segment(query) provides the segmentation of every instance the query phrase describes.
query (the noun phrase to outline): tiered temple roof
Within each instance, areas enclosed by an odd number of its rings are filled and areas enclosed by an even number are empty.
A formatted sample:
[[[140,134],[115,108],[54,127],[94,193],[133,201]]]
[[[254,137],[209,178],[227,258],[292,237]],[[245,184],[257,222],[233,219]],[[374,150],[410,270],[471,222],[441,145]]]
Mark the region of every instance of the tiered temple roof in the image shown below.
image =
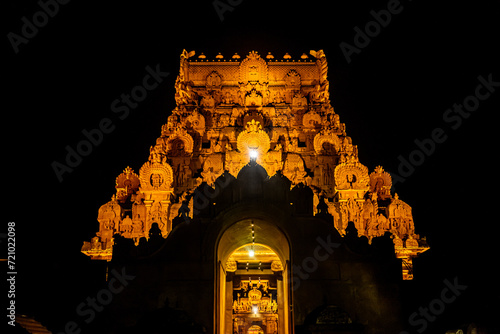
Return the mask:
[[[359,160],[357,147],[346,133],[346,128],[330,103],[327,59],[323,51],[311,51],[294,60],[287,53],[279,60],[269,53],[265,58],[253,51],[243,58],[236,54],[226,59],[220,53],[211,61],[202,53],[198,55],[184,50],[180,57],[180,70],[176,81],[175,108],[161,129],[161,134],[151,148],[149,157],[137,174],[129,166],[116,178],[116,191],[111,200],[100,208],[98,213],[99,231],[91,242],[85,242],[81,251],[95,259],[111,259],[114,233],[134,240],[136,245],[142,237],[148,238],[152,224],[157,223],[164,238],[172,231],[172,219],[181,216],[191,220],[196,213],[193,201],[193,192],[203,183],[213,186],[218,178],[225,172],[237,177],[240,170],[252,160],[264,168],[270,178],[279,172],[291,181],[291,186],[307,186],[314,192],[314,215],[326,210],[333,218],[335,227],[343,236],[349,222],[353,222],[359,236],[364,236],[370,240],[387,232],[392,234],[397,256],[403,260],[403,278],[412,279],[412,258],[429,248],[426,243],[415,231],[411,207],[396,195],[391,194],[392,177],[379,165],[371,173]]]

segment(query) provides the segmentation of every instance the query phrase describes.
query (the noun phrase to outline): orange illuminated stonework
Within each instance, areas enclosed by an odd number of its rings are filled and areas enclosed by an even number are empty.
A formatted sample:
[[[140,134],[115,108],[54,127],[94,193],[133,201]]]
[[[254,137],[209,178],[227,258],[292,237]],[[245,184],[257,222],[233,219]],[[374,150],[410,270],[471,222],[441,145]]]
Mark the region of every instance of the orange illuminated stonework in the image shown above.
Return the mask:
[[[220,53],[215,60],[207,60],[203,54],[196,57],[194,51],[188,52],[184,50],[180,57],[180,70],[175,85],[175,100],[177,105],[161,128],[161,133],[150,150],[148,160],[140,167],[138,174],[128,167],[116,178],[116,194],[98,210],[99,231],[91,241],[83,244],[82,252],[94,259],[111,259],[113,235],[117,233],[138,243],[141,237],[148,238],[152,224],[157,223],[163,237],[167,237],[172,229],[172,219],[184,215],[192,217],[197,208],[193,201],[193,191],[204,182],[211,186],[225,171],[237,178],[238,172],[252,160],[264,168],[270,178],[279,172],[291,181],[291,188],[301,184],[312,189],[314,205],[312,215],[328,213],[333,217],[334,225],[341,235],[345,235],[348,223],[353,222],[359,236],[366,236],[369,241],[388,232],[392,234],[397,257],[403,259],[403,279],[412,279],[412,259],[429,248],[426,243],[415,231],[411,207],[390,191],[392,183],[391,176],[379,165],[372,172],[360,162],[357,148],[330,103],[327,59],[323,51],[312,51],[295,60],[288,55],[279,61],[270,54],[264,57],[253,51],[243,58],[236,54],[227,60]],[[262,307],[273,315],[271,302]],[[234,305],[240,310],[241,299]]]

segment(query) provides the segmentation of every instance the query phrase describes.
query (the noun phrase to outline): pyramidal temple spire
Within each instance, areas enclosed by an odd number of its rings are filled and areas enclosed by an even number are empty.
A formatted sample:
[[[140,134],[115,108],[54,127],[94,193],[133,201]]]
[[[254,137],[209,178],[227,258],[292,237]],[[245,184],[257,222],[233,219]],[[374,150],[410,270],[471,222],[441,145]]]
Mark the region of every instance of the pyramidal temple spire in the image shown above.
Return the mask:
[[[95,259],[110,259],[112,255],[113,235],[118,234],[138,244],[141,238],[149,238],[149,231],[155,222],[164,238],[169,237],[175,217],[193,219],[197,213],[194,193],[202,183],[215,187],[216,181],[225,173],[237,178],[240,171],[252,161],[262,167],[270,178],[278,173],[287,178],[292,188],[300,185],[309,188],[313,195],[314,206],[313,215],[318,213],[318,206],[324,208],[333,218],[333,227],[343,236],[349,222],[353,222],[359,236],[365,236],[370,240],[390,232],[393,236],[396,255],[404,261],[403,273],[406,279],[412,279],[412,258],[429,248],[424,239],[415,233],[411,206],[390,193],[392,178],[380,165],[371,173],[360,161],[357,148],[330,102],[327,58],[323,50],[309,50],[310,57],[304,53],[295,59],[287,53],[282,56],[268,54],[264,58],[254,50],[244,57],[236,54],[229,58],[220,53],[210,61],[204,53],[183,50],[180,56],[179,73],[175,82],[175,107],[161,128],[161,133],[150,149],[148,160],[139,168],[138,175],[129,166],[116,178],[116,198],[102,206],[98,212],[99,230],[91,242],[85,242],[81,251]]]

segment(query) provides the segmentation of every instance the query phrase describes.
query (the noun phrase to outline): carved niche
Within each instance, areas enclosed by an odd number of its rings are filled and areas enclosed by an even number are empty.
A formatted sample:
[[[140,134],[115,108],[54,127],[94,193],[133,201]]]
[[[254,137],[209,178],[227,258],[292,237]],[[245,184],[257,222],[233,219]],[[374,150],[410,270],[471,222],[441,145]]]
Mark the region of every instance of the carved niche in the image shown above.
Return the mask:
[[[222,81],[221,75],[217,72],[216,71],[212,71],[206,78],[206,89],[209,90],[217,90],[221,89]]]
[[[262,131],[262,126],[259,121],[253,119],[246,123],[246,127],[244,131],[239,134],[237,138],[237,147],[241,154],[249,156],[250,150],[255,150],[258,152],[258,156],[257,161],[262,157],[269,151],[270,147],[270,139],[266,132]]]
[[[377,225],[378,204],[375,198],[373,201],[372,199],[368,198],[364,203],[361,215],[361,220],[360,225],[364,227],[364,229],[369,237],[378,236],[373,234],[373,230]]]
[[[138,175],[134,172],[132,168],[126,167],[122,173],[116,178],[116,185],[115,187],[117,192],[116,195],[118,201],[122,202],[126,200],[129,196],[139,189],[140,181]]]
[[[149,235],[147,233],[150,229],[153,223],[157,223],[159,228],[162,232],[162,236],[165,237],[169,233],[171,229],[171,225],[169,220],[168,211],[170,204],[168,201],[156,201],[152,203],[149,212],[146,230],[145,229],[146,238],[149,238]]]
[[[317,127],[321,127],[322,123],[321,117],[316,111],[312,110],[303,115],[302,123],[305,128],[312,129]],[[321,140],[319,136],[318,140]],[[324,137],[323,140],[327,140]]]
[[[185,128],[180,126],[175,129],[173,134],[168,138],[167,143],[167,152],[169,156],[175,156],[190,155],[193,151],[194,143],[193,138],[189,134]]]
[[[137,244],[140,237],[144,236],[144,224],[147,218],[147,210],[146,206],[143,202],[143,196],[137,196],[132,206],[132,236],[135,240]]]
[[[390,192],[392,185],[392,178],[389,173],[384,170],[382,166],[376,166],[375,171],[370,174],[370,192],[377,194],[379,200],[383,200],[387,199],[391,197]]]
[[[411,206],[399,199],[399,197],[396,193],[391,202],[386,209],[388,220],[389,218],[391,232],[397,235],[403,239],[405,236],[414,234],[414,225]]]
[[[353,163],[342,163],[336,166],[334,171],[335,185],[336,190],[359,190],[368,191],[369,187],[369,183],[368,168],[357,161]]]
[[[268,67],[266,61],[260,57],[259,53],[253,51],[240,63],[239,74],[240,82],[244,83],[249,82],[268,82]]]
[[[338,152],[341,147],[341,142],[337,135],[330,131],[326,131],[322,130],[314,137],[313,144],[316,154],[321,155],[325,154],[326,155],[330,155],[334,153]]]
[[[171,166],[165,162],[157,162],[147,161],[141,168],[139,172],[139,177],[141,185],[141,191],[172,191],[173,173]]]
[[[184,123],[187,128],[191,128],[200,134],[202,137],[205,131],[205,118],[201,113],[196,110],[195,110],[188,116],[187,116]]]
[[[104,243],[106,249],[111,246],[114,233],[118,230],[119,226],[120,219],[121,213],[121,207],[117,201],[115,196],[113,195],[112,199],[108,202],[100,207],[98,211],[98,217],[97,219],[100,224],[99,231],[97,234],[100,238],[100,241]]]
[[[301,86],[301,78],[297,71],[292,69],[286,74],[284,78],[285,84],[285,88],[291,90],[300,90]]]

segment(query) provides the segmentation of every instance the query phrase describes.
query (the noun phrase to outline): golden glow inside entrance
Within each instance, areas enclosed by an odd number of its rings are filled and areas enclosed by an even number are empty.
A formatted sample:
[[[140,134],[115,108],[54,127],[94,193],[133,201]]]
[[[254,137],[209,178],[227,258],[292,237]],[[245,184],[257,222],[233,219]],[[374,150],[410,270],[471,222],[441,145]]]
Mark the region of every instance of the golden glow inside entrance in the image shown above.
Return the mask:
[[[228,258],[226,268],[233,269],[233,272],[228,272],[227,279],[231,281],[232,295],[232,333],[245,334],[274,334],[279,332],[279,306],[283,299],[278,284],[282,291],[282,276],[283,266],[277,254],[267,246],[259,244],[249,244],[238,248]]]
[[[291,334],[293,325],[291,321],[292,300],[292,288],[289,281],[290,245],[286,236],[271,220],[257,219],[243,219],[229,225],[218,239],[216,253],[214,313],[215,327],[214,334],[246,334],[251,333],[274,334]],[[260,328],[261,332],[256,329]]]
[[[248,334],[264,334],[264,332],[260,326],[254,325],[250,327],[248,331]]]

